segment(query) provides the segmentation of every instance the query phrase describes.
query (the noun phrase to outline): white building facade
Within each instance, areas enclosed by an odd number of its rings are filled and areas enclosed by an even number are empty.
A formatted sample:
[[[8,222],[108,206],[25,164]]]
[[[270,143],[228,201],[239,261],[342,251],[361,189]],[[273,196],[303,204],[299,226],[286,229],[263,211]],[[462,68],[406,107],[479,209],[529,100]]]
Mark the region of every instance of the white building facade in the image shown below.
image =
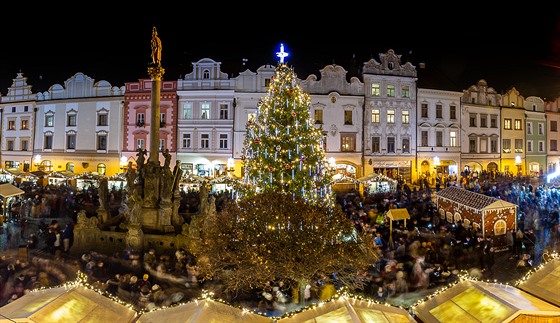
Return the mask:
[[[37,119],[34,143],[34,160],[42,171],[48,172],[66,170],[80,174],[86,172],[104,174],[113,174],[119,172],[119,159],[122,147],[123,125],[122,115],[124,87],[114,87],[106,81],[96,81],[80,72],[65,81],[64,86],[57,84],[50,87],[48,91],[38,94],[37,109]]]

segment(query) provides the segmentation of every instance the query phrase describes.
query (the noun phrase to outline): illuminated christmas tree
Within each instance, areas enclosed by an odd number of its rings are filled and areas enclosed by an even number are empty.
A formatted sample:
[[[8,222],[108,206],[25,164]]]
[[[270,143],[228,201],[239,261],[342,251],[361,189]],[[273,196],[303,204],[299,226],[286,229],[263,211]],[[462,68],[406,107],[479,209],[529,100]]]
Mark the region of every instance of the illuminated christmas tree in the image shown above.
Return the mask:
[[[335,283],[353,290],[363,290],[367,282],[362,274],[378,259],[371,234],[356,230],[355,225],[342,210],[341,205],[334,205],[334,196],[330,187],[332,171],[326,161],[322,140],[322,128],[315,128],[309,116],[310,97],[299,88],[294,70],[283,63],[284,52],[282,47],[279,55],[281,59],[267,94],[259,103],[257,114],[248,122],[244,148],[245,176],[239,200],[227,202],[219,213],[210,213],[204,220],[201,249],[198,263],[205,278],[218,280],[229,295],[248,293],[261,288],[268,282],[282,279],[292,290],[294,298],[303,303],[306,285],[316,284],[318,278],[334,290]]]
[[[327,163],[323,146],[323,132],[321,127],[315,127],[309,113],[311,100],[308,94],[303,92],[297,81],[297,77],[293,69],[283,62],[283,58],[287,55],[281,45],[281,51],[277,54],[280,58],[280,62],[276,68],[275,75],[272,79],[266,96],[259,101],[256,114],[252,116],[248,122],[242,157],[245,166],[244,189],[243,195],[247,197],[259,193],[271,191],[276,192],[289,192],[295,196],[301,197],[313,204],[322,203],[332,204],[334,200],[330,184],[332,180],[331,172]]]

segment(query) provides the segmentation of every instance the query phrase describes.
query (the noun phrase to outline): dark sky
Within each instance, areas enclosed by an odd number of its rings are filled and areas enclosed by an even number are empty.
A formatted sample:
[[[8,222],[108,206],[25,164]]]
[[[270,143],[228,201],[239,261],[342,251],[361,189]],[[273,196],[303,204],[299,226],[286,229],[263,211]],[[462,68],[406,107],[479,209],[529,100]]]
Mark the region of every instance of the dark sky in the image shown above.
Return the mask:
[[[372,57],[378,60],[379,54],[391,49],[418,68],[420,62],[426,63],[426,71],[437,75],[443,89],[460,91],[482,79],[501,94],[515,85],[524,97],[535,95],[548,99],[560,97],[560,10],[556,8],[489,9],[474,3],[466,4],[445,12],[446,8],[431,8],[421,5],[374,5],[370,8],[318,8],[304,12],[294,2],[287,5],[279,3],[268,4],[271,8],[238,3],[233,7],[207,3],[163,6],[140,10],[138,1],[131,9],[112,8],[110,4],[77,10],[29,9],[27,13],[3,14],[0,23],[2,29],[0,56],[0,94],[5,95],[18,71],[22,71],[35,91],[44,91],[53,84],[61,84],[77,72],[118,85],[148,77],[147,68],[150,59],[150,43],[152,26],[156,27],[162,42],[162,64],[166,71],[164,79],[176,79],[192,70],[191,63],[207,57],[222,62],[222,70],[234,77],[247,68],[254,71],[263,64],[277,64],[276,53],[281,42],[290,54],[287,60],[301,79],[316,73],[326,65],[335,63],[349,70],[354,56],[359,67]]]

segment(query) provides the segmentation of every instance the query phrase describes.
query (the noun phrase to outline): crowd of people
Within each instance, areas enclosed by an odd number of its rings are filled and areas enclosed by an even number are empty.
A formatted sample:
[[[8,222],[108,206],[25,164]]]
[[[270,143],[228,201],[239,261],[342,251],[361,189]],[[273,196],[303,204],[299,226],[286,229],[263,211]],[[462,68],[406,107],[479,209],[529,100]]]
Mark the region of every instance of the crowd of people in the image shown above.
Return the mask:
[[[363,197],[354,192],[338,196],[338,201],[349,219],[354,222],[356,229],[372,235],[380,255],[379,260],[366,271],[358,273],[365,281],[364,290],[354,291],[381,302],[389,302],[397,296],[438,287],[456,280],[462,270],[476,277],[494,277],[495,251],[492,237],[485,237],[460,223],[448,223],[439,217],[433,197],[437,190],[427,186],[420,190],[400,181],[394,192],[366,193]],[[37,188],[25,194],[32,197],[39,196],[43,203],[51,206],[49,214],[63,213],[68,220],[62,226],[54,219],[39,232],[33,232],[24,237],[28,239],[30,249],[41,249],[47,259],[58,260],[55,264],[36,256],[28,264],[15,256],[4,256],[0,262],[1,289],[1,304],[5,304],[24,295],[26,291],[39,287],[51,286],[71,278],[60,265],[65,264],[73,269],[69,273],[79,270],[86,273],[91,284],[134,305],[141,310],[150,309],[156,306],[168,306],[200,295],[201,283],[195,258],[183,249],[173,254],[156,255],[153,249],[140,254],[128,249],[114,255],[102,255],[93,251],[78,257],[71,252],[74,207],[78,208],[84,200],[96,202],[95,191],[73,192],[65,188],[51,188],[46,192],[38,192]],[[527,181],[508,180],[498,181],[478,176],[447,183],[518,204],[517,229],[507,232],[508,256],[518,262],[519,271],[525,271],[539,264],[543,253],[557,251],[560,240],[559,216],[560,190],[551,184],[534,187]],[[290,303],[300,301],[293,297],[298,294],[279,280],[260,288],[254,303],[256,307],[267,311],[291,309]],[[331,298],[336,288],[336,278],[327,277],[309,283],[304,292],[304,303]],[[391,230],[385,213],[392,208],[407,208],[411,216],[410,221],[394,223]],[[64,203],[55,203],[51,201],[68,201]]]

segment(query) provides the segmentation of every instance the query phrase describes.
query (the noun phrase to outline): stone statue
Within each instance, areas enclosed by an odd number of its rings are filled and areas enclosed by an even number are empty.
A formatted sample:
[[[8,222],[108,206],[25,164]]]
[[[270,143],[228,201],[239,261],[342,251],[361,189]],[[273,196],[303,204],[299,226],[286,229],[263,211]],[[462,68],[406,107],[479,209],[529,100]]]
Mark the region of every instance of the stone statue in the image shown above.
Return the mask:
[[[151,53],[152,61],[153,65],[157,66],[161,65],[161,59],[162,45],[155,26],[154,26],[152,30],[152,38],[151,43],[152,55]]]
[[[172,158],[171,154],[169,153],[169,149],[167,149],[162,153],[163,155],[165,160],[164,165],[163,167],[169,169],[170,169],[171,158]]]
[[[133,167],[133,162],[129,160],[126,176],[127,186],[127,190],[131,196],[134,194],[135,187],[136,171]]]

